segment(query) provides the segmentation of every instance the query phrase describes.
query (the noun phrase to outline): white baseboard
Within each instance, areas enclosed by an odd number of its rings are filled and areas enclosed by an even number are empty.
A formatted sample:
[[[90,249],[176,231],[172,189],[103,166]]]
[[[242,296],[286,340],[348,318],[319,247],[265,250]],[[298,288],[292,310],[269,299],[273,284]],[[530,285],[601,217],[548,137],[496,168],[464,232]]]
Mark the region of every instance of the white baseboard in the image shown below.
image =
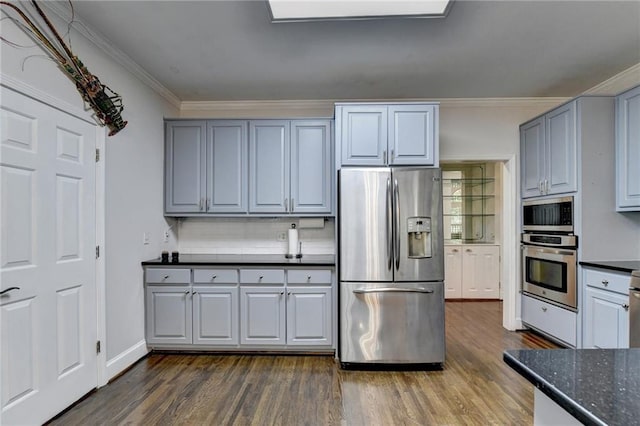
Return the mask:
[[[131,347],[111,359],[107,361],[107,380],[110,380],[127,368],[143,357],[149,352],[145,340],[142,340]]]

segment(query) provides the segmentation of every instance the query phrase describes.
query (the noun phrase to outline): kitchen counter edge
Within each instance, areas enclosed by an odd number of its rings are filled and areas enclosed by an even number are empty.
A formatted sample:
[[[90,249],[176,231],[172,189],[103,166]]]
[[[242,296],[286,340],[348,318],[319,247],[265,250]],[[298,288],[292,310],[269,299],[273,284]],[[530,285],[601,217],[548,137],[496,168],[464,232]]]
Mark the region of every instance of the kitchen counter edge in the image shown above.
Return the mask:
[[[307,266],[316,266],[335,267],[336,261],[335,256],[331,255],[308,255],[301,258],[288,259],[281,255],[209,255],[180,255],[179,262],[162,262],[160,258],[153,259],[141,262],[142,266],[182,267],[205,266]]]
[[[623,261],[580,261],[579,265],[587,267],[616,271],[631,274],[632,271],[636,270],[640,270],[640,260],[627,260]]]

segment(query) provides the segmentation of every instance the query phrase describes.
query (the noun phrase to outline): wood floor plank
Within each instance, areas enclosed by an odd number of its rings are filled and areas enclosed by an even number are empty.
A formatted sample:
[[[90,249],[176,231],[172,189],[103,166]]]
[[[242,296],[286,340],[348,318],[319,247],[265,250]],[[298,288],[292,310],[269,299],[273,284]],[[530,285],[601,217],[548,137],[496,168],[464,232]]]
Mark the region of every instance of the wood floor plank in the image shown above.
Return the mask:
[[[447,354],[443,371],[342,371],[333,357],[323,356],[188,354],[151,354],[108,385],[96,391],[50,422],[54,425],[368,425],[443,425],[532,424],[533,387],[501,360],[504,349],[533,348],[556,348],[554,344],[539,336],[528,332],[508,332],[501,327],[502,302],[455,301],[446,303],[446,334]]]

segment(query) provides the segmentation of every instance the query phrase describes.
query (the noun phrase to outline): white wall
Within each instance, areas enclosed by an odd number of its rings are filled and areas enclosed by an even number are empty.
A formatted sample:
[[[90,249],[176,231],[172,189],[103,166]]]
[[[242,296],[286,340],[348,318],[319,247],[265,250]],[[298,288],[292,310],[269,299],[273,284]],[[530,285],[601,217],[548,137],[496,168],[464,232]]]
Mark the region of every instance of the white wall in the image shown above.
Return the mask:
[[[106,243],[102,251],[105,257],[106,279],[106,336],[107,374],[110,378],[147,350],[144,346],[144,311],[141,261],[158,256],[163,247],[161,235],[168,225],[163,216],[163,116],[177,116],[177,111],[171,104],[148,87],[82,36],[74,31],[72,35],[72,50],[99,79],[122,96],[125,108],[122,115],[130,124],[115,137],[107,137],[106,150],[103,154],[106,184],[105,218],[106,228]],[[77,108],[83,108],[83,102],[74,85],[57,67],[52,61],[39,57],[25,59],[31,55],[44,55],[38,47],[14,49],[3,42],[0,46],[1,74],[25,83]],[[1,33],[4,38],[23,45],[34,45],[27,37],[8,20],[2,20]],[[150,232],[150,245],[142,245],[142,232]],[[59,28],[65,29],[55,15],[50,16]],[[175,246],[175,240],[165,245],[171,248]]]
[[[278,234],[286,234],[292,223],[298,227],[299,241],[302,241],[302,254],[336,254],[334,239],[335,227],[333,218],[321,222],[323,227],[306,228],[304,222],[309,223],[309,221],[317,222],[317,219],[281,218],[219,218],[213,219],[189,218],[180,222],[178,227],[179,237],[179,253],[228,254],[287,254],[287,241],[278,240]]]

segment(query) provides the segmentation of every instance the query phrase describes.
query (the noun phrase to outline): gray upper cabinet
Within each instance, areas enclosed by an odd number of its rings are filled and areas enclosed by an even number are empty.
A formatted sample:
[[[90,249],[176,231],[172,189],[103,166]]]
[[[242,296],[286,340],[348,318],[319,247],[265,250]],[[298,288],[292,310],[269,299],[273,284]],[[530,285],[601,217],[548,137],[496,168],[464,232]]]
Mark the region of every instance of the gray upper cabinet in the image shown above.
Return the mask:
[[[249,175],[250,213],[279,214],[331,214],[331,184],[332,180],[331,165],[331,128],[329,120],[295,120],[291,121],[263,120],[250,122],[249,155],[250,160]]]
[[[341,165],[364,166],[401,165],[438,165],[438,104],[337,104],[335,116],[339,119],[336,133],[340,137]]]
[[[247,139],[247,122],[243,121],[233,120],[229,121],[208,121],[207,126],[208,135],[207,140],[206,211],[214,213],[243,213],[247,211],[247,192],[248,188],[247,173],[248,144]]]
[[[176,216],[192,216],[209,214],[234,216],[250,214],[259,215],[326,215],[332,213],[332,188],[333,174],[331,120],[175,120],[166,122],[165,189],[165,214]]]
[[[331,138],[330,133],[331,129],[330,122],[326,120],[319,121],[291,121],[291,146],[290,153],[291,157],[290,194],[290,212],[295,214],[300,213],[331,213],[332,178],[331,169]]]
[[[538,196],[573,192],[577,191],[577,152],[576,129],[576,100],[551,111],[543,116],[524,124],[520,127],[521,182],[521,190],[523,198]]]
[[[290,132],[289,121],[265,120],[263,121],[251,121],[250,126],[250,166],[249,175],[250,213],[288,213],[290,204],[289,195],[289,144]]]
[[[206,162],[205,164],[206,136],[206,121],[183,121],[167,122],[165,126],[166,137],[165,152],[165,213],[183,213],[202,212],[204,208]]]
[[[616,100],[615,112],[616,116],[616,191],[617,211],[640,211],[640,85],[618,96]]]

